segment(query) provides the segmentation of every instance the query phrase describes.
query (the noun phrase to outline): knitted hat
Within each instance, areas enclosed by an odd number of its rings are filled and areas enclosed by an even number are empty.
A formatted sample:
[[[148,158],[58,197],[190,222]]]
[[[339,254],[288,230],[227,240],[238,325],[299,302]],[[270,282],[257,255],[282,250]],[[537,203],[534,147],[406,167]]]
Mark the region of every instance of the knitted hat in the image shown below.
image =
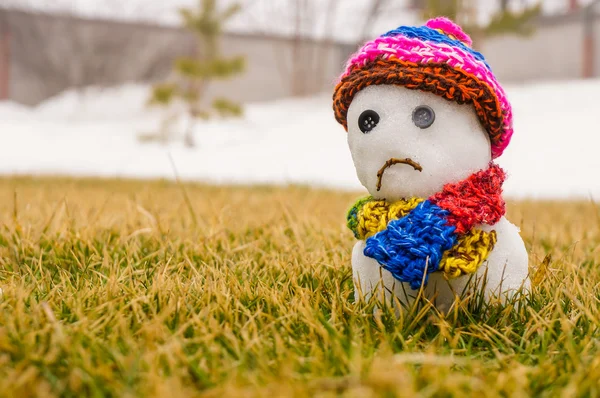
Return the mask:
[[[428,21],[425,26],[417,27],[402,26],[366,43],[348,62],[346,69],[335,89],[333,99],[336,119],[347,130],[347,112],[355,94],[365,87],[372,85],[399,85],[407,88],[429,92],[460,104],[472,104],[481,123],[488,133],[491,141],[492,158],[500,156],[509,143],[513,132],[511,106],[504,91],[494,76],[483,55],[470,48],[472,42],[469,36],[457,25],[447,18],[439,17]]]

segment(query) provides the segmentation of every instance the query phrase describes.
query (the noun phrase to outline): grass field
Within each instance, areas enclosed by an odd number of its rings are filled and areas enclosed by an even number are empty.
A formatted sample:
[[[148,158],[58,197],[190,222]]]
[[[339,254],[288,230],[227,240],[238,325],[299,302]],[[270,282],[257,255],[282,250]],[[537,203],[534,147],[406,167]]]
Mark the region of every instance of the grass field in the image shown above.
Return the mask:
[[[142,396],[146,397],[239,396],[446,396],[600,396],[600,269],[600,208],[591,202],[566,203],[534,202],[509,203],[509,218],[520,227],[528,249],[535,287],[532,296],[510,306],[482,307],[474,300],[463,302],[447,315],[439,314],[424,301],[397,319],[387,306],[375,311],[375,302],[354,304],[350,256],[353,238],[344,225],[345,210],[358,195],[301,188],[235,188],[186,185],[187,198],[182,187],[174,183],[16,178],[0,180],[0,289],[0,396]],[[547,254],[553,257],[548,265],[542,263]]]

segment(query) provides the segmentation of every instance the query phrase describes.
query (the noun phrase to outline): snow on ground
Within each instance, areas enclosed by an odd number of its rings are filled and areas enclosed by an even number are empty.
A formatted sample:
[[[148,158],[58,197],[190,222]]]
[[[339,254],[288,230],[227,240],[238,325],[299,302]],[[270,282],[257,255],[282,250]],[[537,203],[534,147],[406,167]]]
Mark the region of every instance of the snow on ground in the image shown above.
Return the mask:
[[[0,173],[6,175],[19,174],[157,178],[174,178],[175,174],[170,155],[181,179],[227,184],[232,183],[303,184],[355,190],[363,190],[356,178],[343,129],[333,119],[329,94],[307,99],[289,99],[266,103],[247,105],[245,118],[237,120],[215,120],[198,125],[196,132],[197,148],[190,149],[177,142],[166,146],[155,143],[140,143],[138,135],[157,130],[160,113],[145,106],[148,87],[131,85],[109,90],[90,89],[83,94],[67,92],[33,109],[10,103],[0,103]],[[515,135],[510,147],[498,162],[510,172],[505,191],[509,197],[560,198],[575,197],[600,200],[600,182],[597,177],[600,166],[599,146],[600,141],[600,80],[507,87],[515,109]]]

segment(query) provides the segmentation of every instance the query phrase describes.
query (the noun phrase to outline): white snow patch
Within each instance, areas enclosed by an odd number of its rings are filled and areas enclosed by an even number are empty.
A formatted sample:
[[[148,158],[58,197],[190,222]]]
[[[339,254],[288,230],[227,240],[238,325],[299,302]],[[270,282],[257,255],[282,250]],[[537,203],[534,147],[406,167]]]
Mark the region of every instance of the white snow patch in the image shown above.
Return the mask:
[[[334,121],[329,94],[307,99],[288,99],[273,102],[247,105],[245,118],[236,120],[214,120],[198,125],[196,130],[197,148],[189,149],[178,143],[167,145],[139,143],[138,134],[157,130],[160,112],[144,106],[149,92],[146,86],[129,85],[116,89],[89,89],[83,93],[67,92],[32,109],[0,101],[0,173],[7,175],[18,174],[154,178],[174,178],[174,171],[169,159],[171,154],[181,179],[227,184],[303,184],[364,191],[357,179],[346,141],[346,132]],[[514,106],[515,130],[513,141],[499,162],[510,173],[505,188],[506,196],[522,198],[593,198],[600,201],[600,183],[597,178],[600,162],[598,154],[600,115],[600,80],[590,80],[507,87],[508,94]]]

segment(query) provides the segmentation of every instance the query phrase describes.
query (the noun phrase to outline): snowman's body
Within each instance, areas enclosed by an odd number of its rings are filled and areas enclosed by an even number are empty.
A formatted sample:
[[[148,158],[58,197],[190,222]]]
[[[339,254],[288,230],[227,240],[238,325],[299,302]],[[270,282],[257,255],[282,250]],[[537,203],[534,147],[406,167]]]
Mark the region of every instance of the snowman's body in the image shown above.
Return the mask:
[[[460,105],[432,94],[399,86],[385,85],[368,86],[356,94],[348,110],[348,142],[359,179],[373,197],[391,202],[412,197],[426,198],[440,191],[446,184],[458,182],[479,171],[488,168],[491,161],[490,140],[470,104]],[[497,241],[492,251],[476,273],[446,280],[441,272],[431,273],[423,293],[430,299],[434,299],[438,308],[447,309],[456,296],[469,292],[469,288],[477,286],[483,290],[487,299],[493,296],[504,297],[522,288],[528,289],[528,257],[517,227],[504,218],[494,225],[480,225],[475,228],[487,231],[496,230]],[[358,241],[354,247],[352,258],[352,265],[357,295],[369,296],[382,290],[387,298],[393,295],[408,304],[418,292],[395,278],[374,259],[364,255],[365,241]],[[417,124],[414,114],[425,107],[435,114],[435,121],[427,127]],[[405,158],[417,162],[422,171],[406,164],[396,164],[386,169],[381,178],[377,173],[390,158]],[[365,122],[365,115],[373,116]],[[363,127],[370,123],[368,130]]]
[[[456,296],[465,297],[473,294],[475,288],[484,289],[485,298],[489,300],[493,297],[504,299],[506,295],[521,288],[529,289],[528,270],[528,256],[517,227],[509,222],[505,217],[499,222],[492,226],[484,225],[476,227],[486,231],[495,230],[497,234],[497,243],[493,250],[475,274],[462,276],[454,279],[446,280],[441,272],[432,273],[429,277],[429,281],[423,292],[426,298],[433,301],[440,310],[448,310],[454,301]],[[358,241],[354,247],[352,255],[352,265],[357,297],[362,295],[367,299],[373,294],[382,294],[388,300],[393,297],[397,297],[402,303],[409,306],[416,297],[417,292],[411,289],[408,283],[403,283],[395,279],[390,272],[384,269],[373,259],[364,255],[365,241]]]

